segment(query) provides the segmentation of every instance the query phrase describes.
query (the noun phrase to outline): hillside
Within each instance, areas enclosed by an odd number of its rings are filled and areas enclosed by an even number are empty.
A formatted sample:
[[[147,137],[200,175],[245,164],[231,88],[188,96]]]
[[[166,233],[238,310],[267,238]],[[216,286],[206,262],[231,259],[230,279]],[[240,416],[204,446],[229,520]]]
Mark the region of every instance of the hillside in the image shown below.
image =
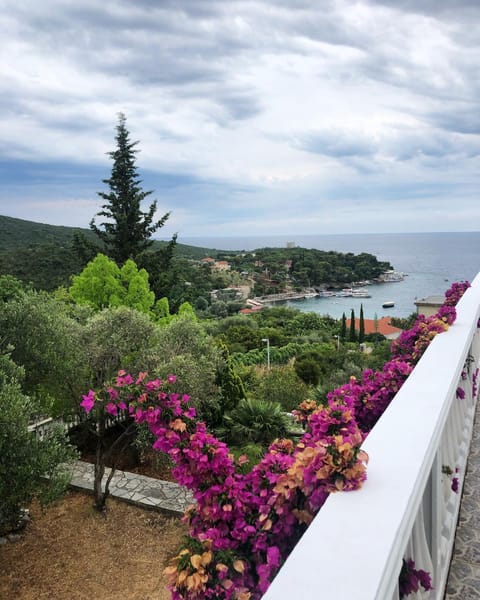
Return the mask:
[[[24,249],[30,246],[40,244],[54,244],[60,247],[70,245],[74,232],[82,232],[91,242],[96,242],[97,238],[93,232],[89,229],[44,224],[0,215],[0,253],[9,252],[20,249]],[[194,258],[201,258],[208,255],[216,254],[217,251],[206,248],[196,247],[178,243],[175,251],[178,256]],[[160,247],[166,244],[166,241],[161,241],[155,240],[154,245]]]
[[[39,289],[53,290],[62,285],[69,285],[71,276],[80,272],[84,266],[75,252],[72,244],[74,232],[82,232],[90,242],[98,243],[97,238],[90,229],[86,229],[45,224],[0,215],[0,274],[10,274],[28,283]],[[182,244],[177,244],[174,255],[179,258],[201,258],[207,255],[216,257],[216,251]],[[166,245],[167,241],[154,241],[154,247],[160,248]]]
[[[304,287],[349,284],[353,282],[377,277],[392,266],[387,262],[379,262],[375,256],[365,253],[355,254],[300,248],[261,248],[251,252],[225,251],[186,245],[179,243],[175,247],[173,259],[168,270],[158,271],[160,256],[154,256],[153,271],[146,265],[151,277],[151,285],[157,296],[167,295],[174,305],[186,301],[194,303],[198,296],[209,297],[211,290],[236,285],[255,282],[254,295],[265,295]],[[36,288],[51,291],[60,286],[69,286],[73,275],[81,271],[92,254],[82,260],[76,250],[74,239],[75,234],[81,233],[98,247],[98,239],[91,230],[69,227],[48,225],[4,216],[0,216],[0,274],[11,274]],[[207,256],[226,261],[229,273],[219,274],[215,269],[203,268],[197,261]],[[152,250],[165,248],[168,242],[155,240]],[[157,267],[156,278],[152,275]]]

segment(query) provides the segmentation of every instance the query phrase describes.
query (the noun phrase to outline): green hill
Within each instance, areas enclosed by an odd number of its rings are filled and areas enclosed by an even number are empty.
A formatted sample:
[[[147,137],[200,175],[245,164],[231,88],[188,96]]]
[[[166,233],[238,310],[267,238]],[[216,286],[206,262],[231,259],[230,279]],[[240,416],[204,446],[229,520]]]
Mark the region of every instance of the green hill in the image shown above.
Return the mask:
[[[90,229],[86,229],[45,224],[0,215],[0,274],[11,274],[39,289],[53,290],[62,285],[69,285],[71,276],[80,272],[84,266],[74,251],[72,243],[74,232],[82,232],[91,242],[98,242],[97,237]],[[208,255],[215,257],[217,251],[177,243],[174,256],[181,258],[193,258],[198,259]],[[160,247],[166,245],[167,241],[155,241],[153,246]]]

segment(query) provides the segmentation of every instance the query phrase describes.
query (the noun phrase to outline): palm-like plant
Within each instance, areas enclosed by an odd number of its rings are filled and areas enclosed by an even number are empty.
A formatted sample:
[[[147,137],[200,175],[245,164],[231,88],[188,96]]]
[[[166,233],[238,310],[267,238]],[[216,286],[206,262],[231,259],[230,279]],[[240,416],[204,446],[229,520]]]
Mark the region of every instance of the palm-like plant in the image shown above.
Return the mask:
[[[230,444],[240,447],[251,444],[259,445],[266,449],[274,439],[284,437],[288,434],[289,421],[280,404],[256,399],[242,399],[232,411],[224,415],[222,424],[217,430],[217,435]]]

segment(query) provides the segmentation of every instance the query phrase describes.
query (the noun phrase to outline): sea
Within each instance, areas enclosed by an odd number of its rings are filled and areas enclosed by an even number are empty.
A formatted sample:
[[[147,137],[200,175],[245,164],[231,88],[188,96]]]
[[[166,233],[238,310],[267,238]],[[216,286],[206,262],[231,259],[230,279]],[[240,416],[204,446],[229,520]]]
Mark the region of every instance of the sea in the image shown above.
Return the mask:
[[[367,289],[371,298],[334,297],[330,298],[316,298],[292,301],[285,303],[302,311],[308,311],[340,318],[344,312],[348,318],[352,308],[358,316],[362,303],[365,318],[372,319],[387,316],[406,317],[416,310],[415,301],[431,295],[443,295],[454,281],[472,281],[480,270],[480,232],[449,232],[443,233],[410,233],[327,235],[241,237],[193,237],[178,239],[181,243],[220,250],[251,250],[267,247],[285,247],[293,242],[296,246],[358,254],[364,252],[373,254],[381,261],[389,261],[395,270],[405,274],[404,280],[398,282],[368,285]],[[386,309],[382,308],[384,302],[394,302],[394,307]]]

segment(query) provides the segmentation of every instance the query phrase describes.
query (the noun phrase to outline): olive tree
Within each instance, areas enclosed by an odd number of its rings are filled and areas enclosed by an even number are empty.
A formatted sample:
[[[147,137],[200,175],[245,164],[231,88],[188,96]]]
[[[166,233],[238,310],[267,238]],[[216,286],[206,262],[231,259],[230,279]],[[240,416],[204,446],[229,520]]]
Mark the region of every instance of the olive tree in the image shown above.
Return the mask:
[[[19,524],[20,509],[36,496],[42,505],[57,498],[65,491],[70,478],[67,463],[75,458],[76,454],[66,441],[64,433],[60,430],[53,428],[47,435],[40,437],[28,430],[29,421],[39,410],[34,400],[23,393],[20,384],[24,371],[16,366],[6,353],[0,355],[0,531],[0,535],[15,530]]]

